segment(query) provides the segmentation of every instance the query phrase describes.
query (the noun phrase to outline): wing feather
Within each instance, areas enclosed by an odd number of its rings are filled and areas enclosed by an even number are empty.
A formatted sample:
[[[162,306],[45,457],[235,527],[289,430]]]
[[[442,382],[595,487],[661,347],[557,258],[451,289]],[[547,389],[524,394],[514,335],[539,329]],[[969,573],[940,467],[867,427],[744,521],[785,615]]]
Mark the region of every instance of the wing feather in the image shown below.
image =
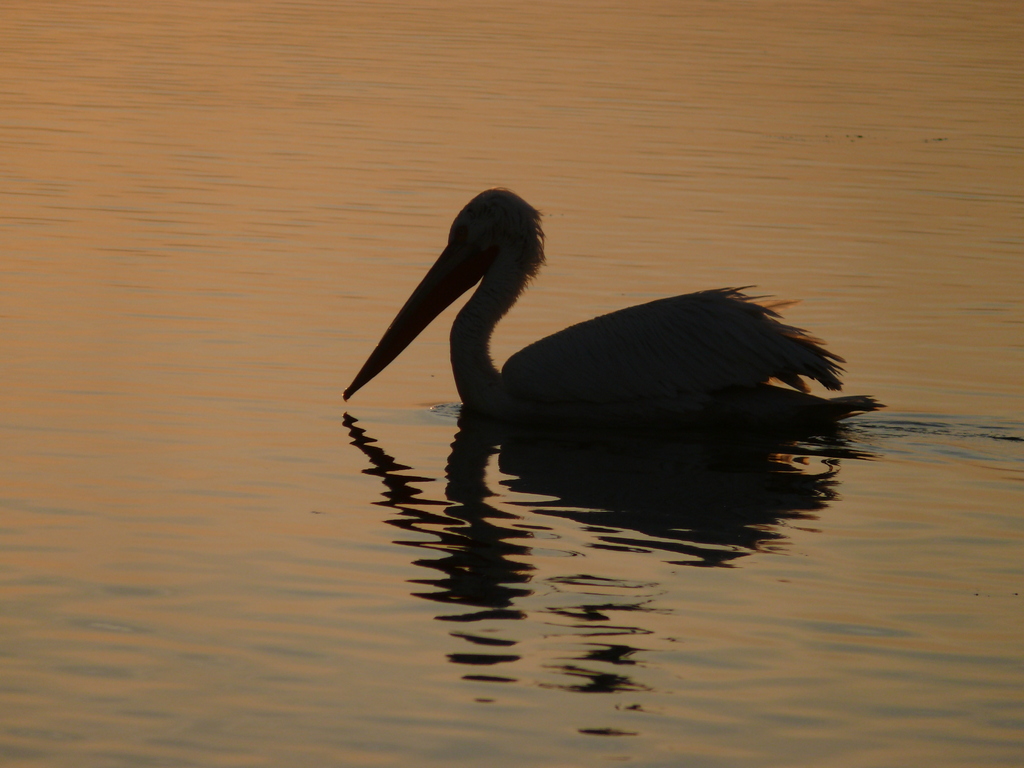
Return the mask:
[[[823,343],[801,329],[783,324],[776,310],[783,302],[762,302],[733,288],[700,292],[658,300],[614,312],[570,327],[534,343],[509,358],[501,372],[506,389],[515,396],[540,402],[579,401],[600,403],[669,398],[691,398],[698,402],[716,391],[732,387],[751,387],[774,378],[804,392],[808,388],[801,377],[813,378],[829,389],[840,390],[841,358],[819,346]]]

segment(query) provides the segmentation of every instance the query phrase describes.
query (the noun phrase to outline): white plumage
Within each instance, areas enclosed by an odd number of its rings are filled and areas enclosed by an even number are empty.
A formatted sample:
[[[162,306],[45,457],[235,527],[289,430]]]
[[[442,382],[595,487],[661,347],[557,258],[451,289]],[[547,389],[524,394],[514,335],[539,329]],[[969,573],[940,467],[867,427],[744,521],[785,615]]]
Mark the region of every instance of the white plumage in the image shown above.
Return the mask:
[[[710,290],[653,301],[588,320],[533,343],[511,357],[499,373],[489,355],[489,342],[494,328],[544,262],[540,214],[514,193],[499,189],[482,192],[467,205],[453,222],[447,248],[413,293],[345,394],[345,399],[380,372],[444,308],[479,281],[479,286],[456,318],[451,335],[452,370],[465,407],[507,421],[547,424],[693,426],[732,424],[751,426],[820,425],[882,406],[869,397],[822,398],[807,394],[803,377],[816,380],[829,389],[838,390],[841,358],[823,349],[820,341],[800,329],[782,324],[776,311],[784,302],[764,303],[735,289]],[[793,390],[768,384],[771,378],[789,385]]]

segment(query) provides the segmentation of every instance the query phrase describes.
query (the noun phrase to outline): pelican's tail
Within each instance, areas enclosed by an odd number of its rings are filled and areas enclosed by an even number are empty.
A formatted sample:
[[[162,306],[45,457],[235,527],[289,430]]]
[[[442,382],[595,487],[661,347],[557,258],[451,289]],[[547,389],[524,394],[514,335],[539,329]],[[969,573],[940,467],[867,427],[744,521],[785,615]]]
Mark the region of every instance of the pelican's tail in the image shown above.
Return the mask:
[[[858,414],[878,410],[886,406],[870,396],[845,396],[827,399],[826,404],[836,421]]]
[[[732,425],[746,427],[775,429],[782,428],[826,428],[850,416],[880,409],[883,405],[870,396],[846,396],[829,399],[767,384],[751,388],[738,388],[720,391],[714,394],[705,408],[691,418],[703,425]]]

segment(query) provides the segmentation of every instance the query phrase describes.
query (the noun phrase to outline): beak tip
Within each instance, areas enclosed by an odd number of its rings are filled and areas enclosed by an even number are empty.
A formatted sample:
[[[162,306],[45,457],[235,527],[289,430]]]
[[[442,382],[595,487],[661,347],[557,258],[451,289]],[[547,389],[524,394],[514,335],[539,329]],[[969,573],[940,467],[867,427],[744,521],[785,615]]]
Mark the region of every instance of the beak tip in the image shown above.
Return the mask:
[[[361,382],[358,376],[343,392],[343,400],[347,402],[366,382],[362,380]]]

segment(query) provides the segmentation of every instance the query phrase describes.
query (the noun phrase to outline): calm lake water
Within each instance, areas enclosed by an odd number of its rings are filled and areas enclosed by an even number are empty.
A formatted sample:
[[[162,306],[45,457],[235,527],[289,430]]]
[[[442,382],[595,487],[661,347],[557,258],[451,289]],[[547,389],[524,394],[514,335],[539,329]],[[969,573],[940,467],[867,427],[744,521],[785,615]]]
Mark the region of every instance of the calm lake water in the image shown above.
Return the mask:
[[[0,9],[0,239],[0,762],[5,766],[248,766],[742,767],[938,768],[1024,765],[1024,6],[1016,0],[979,2],[373,3],[216,0],[7,0]],[[853,419],[840,435],[799,440],[524,431],[458,418],[447,354],[448,311],[395,364],[346,404],[340,394],[444,243],[452,216],[479,190],[509,186],[545,213],[549,265],[497,333],[498,359],[572,322],[661,296],[739,284],[800,303],[785,312],[848,360],[847,394],[873,394],[889,408]]]

